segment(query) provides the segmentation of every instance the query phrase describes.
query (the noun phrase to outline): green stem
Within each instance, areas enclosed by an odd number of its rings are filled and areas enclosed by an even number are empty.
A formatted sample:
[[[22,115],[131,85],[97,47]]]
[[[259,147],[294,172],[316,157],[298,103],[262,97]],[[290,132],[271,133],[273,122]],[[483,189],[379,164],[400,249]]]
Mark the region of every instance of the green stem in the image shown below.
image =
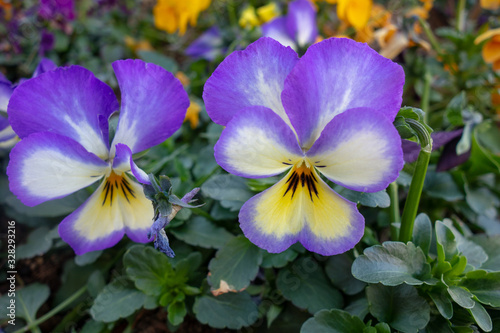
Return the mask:
[[[20,329],[13,332],[14,333],[28,332],[30,329],[35,330],[39,325],[58,313],[77,299],[86,292],[87,286],[85,285],[78,290],[72,295],[64,301],[48,312],[44,315]]]
[[[465,27],[465,7],[466,1],[464,0],[459,0],[457,7],[456,16],[456,30],[460,32],[463,32]]]
[[[390,217],[391,225],[390,229],[391,233],[391,240],[395,241],[398,239],[398,235],[399,231],[397,227],[392,224],[396,223],[400,223],[401,220],[400,215],[399,205],[398,188],[398,183],[394,182],[389,185],[389,194],[391,202],[390,207]]]
[[[439,44],[430,27],[428,23],[424,20],[418,16],[418,20],[421,25],[433,48],[439,55],[443,54],[443,52]]]

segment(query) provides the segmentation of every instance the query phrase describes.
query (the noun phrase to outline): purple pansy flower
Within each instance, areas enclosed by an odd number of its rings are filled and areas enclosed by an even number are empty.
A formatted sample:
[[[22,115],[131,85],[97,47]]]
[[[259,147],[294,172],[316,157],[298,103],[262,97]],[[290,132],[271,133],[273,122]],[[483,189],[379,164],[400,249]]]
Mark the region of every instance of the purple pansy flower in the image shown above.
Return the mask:
[[[0,115],[0,149],[11,148],[19,139],[16,134],[11,127],[7,117]],[[0,73],[0,111],[6,113],[9,100],[13,92],[17,85],[12,84],[7,78]],[[43,58],[38,65],[34,72],[32,77],[35,77],[47,71],[53,70],[57,67],[50,59]],[[18,84],[20,84],[28,79],[21,79]]]
[[[223,61],[207,81],[203,96],[208,114],[214,122],[226,127],[215,147],[215,157],[219,165],[232,174],[250,178],[262,178],[286,173],[285,177],[269,189],[253,197],[244,204],[239,214],[240,225],[245,235],[255,244],[273,253],[281,252],[298,241],[309,250],[325,255],[334,255],[351,249],[362,237],[364,230],[364,218],[358,211],[356,205],[337,194],[322,180],[321,175],[338,184],[355,191],[372,192],[383,190],[396,179],[403,165],[403,161],[400,136],[392,123],[400,107],[404,82],[404,72],[400,66],[378,54],[366,45],[342,38],[332,38],[311,46],[300,60],[294,51],[269,38],[261,38],[243,51],[234,52]]]
[[[73,0],[40,0],[39,15],[46,20],[50,20],[60,18],[70,21],[74,20],[76,16],[75,13],[75,5]]]
[[[123,60],[112,63],[121,91],[121,111],[115,135],[110,146],[108,135],[108,117],[120,107],[111,87],[99,80],[88,70],[79,66],[56,69],[25,82],[14,91],[9,104],[9,117],[12,127],[22,140],[12,150],[7,170],[11,191],[26,205],[33,206],[52,199],[61,198],[101,180],[100,185],[84,204],[63,220],[59,227],[59,234],[79,255],[91,251],[107,248],[117,243],[125,233],[135,242],[148,242],[147,234],[151,226],[154,212],[150,201],[145,197],[141,185],[130,177],[130,171],[141,182],[148,183],[148,177],[133,162],[132,155],[162,142],[175,132],[182,125],[189,103],[189,99],[180,82],[170,73],[158,66],[138,60]]]
[[[191,43],[185,51],[186,54],[191,57],[197,59],[205,59],[209,61],[213,61],[216,57],[223,54],[222,45],[223,47],[223,40],[222,36],[218,27],[214,26],[206,31],[199,37]]]
[[[312,3],[308,0],[294,0],[288,6],[288,12],[286,16],[277,18],[268,23],[262,25],[262,33],[264,37],[270,37],[278,41],[285,46],[289,46],[296,51],[300,48],[302,48],[314,43],[318,35],[318,31],[316,21],[316,11]]]

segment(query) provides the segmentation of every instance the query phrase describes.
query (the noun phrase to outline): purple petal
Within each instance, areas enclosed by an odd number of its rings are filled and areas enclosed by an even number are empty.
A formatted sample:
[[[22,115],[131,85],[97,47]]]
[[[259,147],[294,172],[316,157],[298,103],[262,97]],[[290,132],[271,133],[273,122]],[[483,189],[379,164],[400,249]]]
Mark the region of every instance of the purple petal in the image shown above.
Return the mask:
[[[209,29],[191,43],[187,49],[186,47],[185,53],[189,56],[196,59],[201,58],[211,61],[215,59],[218,56],[222,54],[223,39],[218,27],[216,26]]]
[[[59,226],[59,233],[62,239],[72,247],[77,255],[92,251],[108,248],[118,243],[125,233],[134,241],[143,243],[148,242],[147,233],[153,222],[152,220],[154,211],[150,201],[146,199],[140,185],[126,176],[118,176],[112,173],[87,200],[84,204],[63,220]],[[125,178],[127,187],[123,185]],[[105,191],[110,188],[117,190]]]
[[[239,176],[253,178],[261,178],[279,174],[285,171],[302,159],[303,155],[293,131],[278,115],[268,108],[255,106],[244,109],[232,118],[227,125],[215,147],[215,156],[217,163],[227,171]]]
[[[134,154],[149,148],[164,141],[180,128],[185,117],[186,111],[190,103],[188,96],[178,79],[159,66],[138,60],[128,60],[114,61],[113,66],[121,91],[121,111],[117,129],[112,145],[112,149],[119,143],[126,144]]]
[[[42,58],[35,70],[32,77],[35,77],[46,72],[53,70],[57,68],[57,65],[51,60],[47,58]]]
[[[340,196],[328,187],[314,171],[310,169],[305,182],[298,182],[294,189],[290,190],[296,168],[293,168],[285,178],[267,190],[253,197],[244,204],[240,211],[239,218],[241,228],[248,239],[258,246],[272,253],[282,252],[297,241],[309,250],[324,255],[332,255],[342,253],[354,247],[360,240],[364,232],[364,218],[357,210],[356,205]]]
[[[318,32],[316,20],[316,11],[312,3],[308,0],[295,0],[290,3],[288,7],[288,13],[286,19],[286,26],[289,34],[297,43],[299,47],[305,47],[306,45],[313,44],[318,36]]]
[[[279,17],[267,23],[262,25],[262,36],[272,38],[280,43],[284,46],[288,46],[295,50],[298,49],[294,39],[294,35],[289,34],[287,27],[287,17]]]
[[[218,124],[225,126],[230,119],[243,108],[251,106],[262,106],[270,108],[286,121],[289,122],[282,105],[280,96],[283,88],[285,79],[298,60],[298,56],[292,49],[283,47],[282,45],[270,38],[261,38],[242,51],[236,51],[229,55],[218,67],[207,81],[204,87],[203,97],[207,111],[212,120]]]
[[[131,170],[134,176],[140,183],[145,184],[151,184],[151,183],[147,174],[135,164],[132,157],[132,153],[129,147],[123,144],[116,144],[116,153],[115,157],[113,161],[113,170],[116,170],[121,173]]]
[[[463,154],[457,155],[456,147],[459,141],[460,141],[460,137],[456,137],[444,145],[444,149],[440,156],[440,157],[436,166],[436,171],[439,172],[446,171],[451,169],[466,162],[469,158],[471,154],[471,150],[469,150]]]
[[[383,57],[366,45],[346,38],[331,38],[319,43],[312,45],[287,77],[282,95],[283,104],[292,124],[296,130],[303,148],[309,148],[319,136],[324,127],[328,124],[333,117],[349,109],[361,107],[369,107],[387,116],[390,120],[394,119],[400,107],[404,82],[404,71],[400,66],[390,60]]]
[[[63,135],[77,141],[89,151],[104,159],[108,159],[108,138],[103,136],[100,126],[99,116],[103,116],[107,119],[112,112],[118,109],[118,103],[111,88],[96,78],[90,71],[78,66],[73,66],[65,68],[59,68],[45,73],[23,83],[16,88],[11,98],[8,111],[10,123],[15,131],[22,139],[33,133],[47,131]]]
[[[88,151],[73,139],[49,132],[33,133],[21,141],[11,150],[7,173],[9,180],[10,189],[25,205],[34,206],[46,201],[66,196],[99,180],[106,172],[109,167],[107,163]]]
[[[0,81],[0,111],[5,112],[7,112],[7,107],[12,94],[14,89],[12,87],[11,83],[7,80],[5,78],[5,81]],[[1,117],[3,118],[1,119],[7,119],[5,118]],[[5,125],[4,127],[1,128],[5,128]]]
[[[400,137],[392,122],[383,115],[371,109],[365,108],[358,108],[345,111],[337,116],[326,126],[318,139],[307,153],[307,157],[318,170],[330,180],[352,190],[364,192],[376,192],[384,189],[397,178],[404,165]]]

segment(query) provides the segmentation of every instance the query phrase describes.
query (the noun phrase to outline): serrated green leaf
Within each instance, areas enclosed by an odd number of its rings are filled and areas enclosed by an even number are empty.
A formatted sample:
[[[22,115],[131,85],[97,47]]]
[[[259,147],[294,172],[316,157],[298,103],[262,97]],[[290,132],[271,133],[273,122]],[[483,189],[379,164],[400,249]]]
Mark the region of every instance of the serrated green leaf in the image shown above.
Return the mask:
[[[300,333],[315,333],[319,332],[324,333],[341,333],[362,332],[365,326],[363,322],[360,318],[351,315],[347,312],[336,309],[331,310],[322,310],[316,313],[313,318],[308,319],[301,328]]]
[[[355,278],[352,274],[351,269],[353,262],[350,256],[346,253],[333,256],[331,256],[328,260],[325,265],[325,272],[330,279],[333,285],[348,295],[353,295],[359,292],[364,289],[365,283]]]
[[[359,192],[347,189],[348,188],[344,188],[338,192],[347,199],[353,202],[355,202],[367,207],[375,207],[386,208],[390,206],[390,198],[386,191],[387,190],[383,190],[378,192],[371,193]]]
[[[442,262],[443,261],[451,261],[454,256],[458,254],[457,246],[457,242],[455,241],[455,237],[451,229],[447,227],[444,223],[440,221],[436,221],[435,227],[437,242],[437,248],[438,260]]]
[[[191,245],[207,248],[214,248],[219,249],[230,240],[234,238],[234,236],[224,228],[218,226],[214,223],[201,216],[196,216],[182,225],[181,227],[173,229],[170,232],[177,238]]]
[[[430,319],[430,308],[426,300],[419,296],[415,287],[404,284],[393,287],[389,287],[378,284],[376,285],[370,285],[366,290],[367,297],[370,304],[370,313],[381,322],[386,322],[393,328],[402,332],[409,333],[415,333],[426,326]]]
[[[447,290],[452,299],[459,305],[464,308],[471,309],[474,305],[474,300],[472,299],[473,295],[470,292],[463,288],[458,286],[450,286]]]
[[[135,245],[128,250],[124,256],[123,261],[127,274],[131,279],[139,290],[142,290],[146,295],[158,296],[161,294],[162,290],[170,276],[174,275],[174,272],[169,261],[165,255],[150,247],[142,245]]]
[[[26,320],[28,324],[33,322],[36,318],[36,314],[39,309],[47,300],[50,294],[50,290],[48,286],[43,284],[38,283],[34,283],[27,286],[16,291],[15,304],[15,313],[16,317],[22,318]]]
[[[292,248],[288,248],[288,249],[280,253],[270,253],[266,251],[263,252],[263,258],[262,262],[261,267],[266,268],[281,268],[285,266],[290,262],[294,260],[299,254]]]
[[[90,310],[90,314],[94,320],[102,322],[113,322],[121,318],[127,317],[143,306],[146,298],[145,294],[135,289],[130,281],[122,278],[115,280],[106,286],[99,294],[96,298]]]
[[[210,178],[202,185],[201,190],[205,196],[218,200],[223,207],[234,211],[239,210],[244,203],[254,195],[249,189],[244,179],[230,174],[225,174],[223,175],[215,175]]]
[[[455,201],[462,200],[464,197],[462,191],[455,182],[452,176],[448,173],[440,172],[436,172],[431,169],[429,169],[425,177],[425,181],[423,190],[428,195],[432,197],[442,199],[448,201]]]
[[[481,303],[489,305],[495,307],[500,307],[500,272],[489,272],[482,270],[475,270],[477,271],[472,271],[466,274],[466,279],[462,280],[461,286],[467,288]]]
[[[453,306],[448,294],[444,289],[441,293],[435,292],[429,292],[428,294],[436,306],[439,312],[443,317],[447,319],[451,319],[453,315]]]
[[[480,328],[486,332],[490,332],[491,331],[493,327],[491,318],[488,313],[480,303],[474,301],[474,306],[470,309],[467,310],[469,311]]]
[[[416,217],[414,225],[413,234],[413,242],[416,246],[420,247],[425,255],[428,255],[432,239],[432,224],[429,218],[425,213],[421,213]]]
[[[187,312],[185,304],[182,300],[178,302],[171,302],[167,309],[169,322],[173,325],[176,326],[180,325],[184,320],[185,315],[186,316]]]
[[[259,314],[257,306],[252,300],[249,294],[244,291],[239,293],[228,293],[215,297],[206,295],[196,298],[193,308],[193,311],[200,322],[215,328],[221,328],[238,329],[252,325],[259,318]]]
[[[365,282],[372,283],[381,283],[385,285],[392,286],[398,285],[404,283],[412,285],[422,285],[430,276],[430,267],[422,250],[410,242],[406,244],[399,242],[385,242],[382,246],[378,245],[365,249],[364,254],[358,257],[353,263],[352,270],[354,277]]]
[[[219,290],[225,286],[220,284],[226,282],[228,288],[233,291],[238,291],[246,288],[258,273],[259,266],[262,261],[262,251],[243,236],[239,236],[232,239],[228,242],[216,253],[215,257],[210,261],[209,266],[210,275],[207,279],[213,290]]]
[[[302,309],[306,309],[312,314],[322,309],[341,308],[343,300],[339,291],[331,285],[321,267],[318,263],[311,258],[305,257],[298,260],[280,271],[276,281],[278,289],[282,292],[284,297],[292,301],[293,304]]]

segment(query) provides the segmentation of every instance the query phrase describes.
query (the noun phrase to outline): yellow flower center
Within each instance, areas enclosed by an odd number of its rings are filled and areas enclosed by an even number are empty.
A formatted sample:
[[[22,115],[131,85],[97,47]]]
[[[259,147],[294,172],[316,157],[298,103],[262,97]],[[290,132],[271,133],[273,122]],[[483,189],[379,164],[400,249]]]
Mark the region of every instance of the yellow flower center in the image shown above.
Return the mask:
[[[109,176],[105,181],[106,183],[102,192],[101,197],[102,207],[109,201],[109,205],[111,206],[116,196],[121,196],[125,198],[129,203],[129,195],[135,199],[135,193],[126,177],[118,175],[112,170]]]

